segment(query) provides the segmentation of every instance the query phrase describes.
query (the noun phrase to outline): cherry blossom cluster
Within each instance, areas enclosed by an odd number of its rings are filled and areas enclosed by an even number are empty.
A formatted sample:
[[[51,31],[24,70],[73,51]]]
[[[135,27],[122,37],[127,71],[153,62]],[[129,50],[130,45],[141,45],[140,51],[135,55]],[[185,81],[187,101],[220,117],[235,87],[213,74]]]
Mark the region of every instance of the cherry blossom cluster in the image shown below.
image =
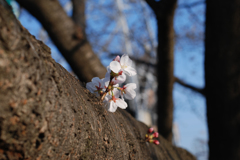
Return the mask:
[[[133,90],[137,88],[135,83],[129,83],[120,87],[120,85],[124,83],[126,79],[126,75],[131,76],[137,75],[136,74],[136,70],[130,65],[132,65],[132,61],[129,57],[128,55],[124,54],[121,58],[118,56],[114,59],[113,60],[107,68],[107,72],[105,76],[105,78],[101,79],[97,77],[94,77],[91,82],[86,83],[86,88],[92,93],[94,93],[97,97],[101,97],[101,99],[109,112],[114,112],[118,109],[116,108],[118,107],[122,109],[126,109],[127,108],[127,104],[124,100],[124,98],[129,100],[133,100],[135,98],[136,94],[137,93]]]
[[[155,145],[159,145],[159,141],[153,138],[158,138],[159,134],[158,132],[154,132],[154,129],[153,128],[149,128],[148,130],[148,134],[145,135],[145,138],[147,142],[157,144]]]

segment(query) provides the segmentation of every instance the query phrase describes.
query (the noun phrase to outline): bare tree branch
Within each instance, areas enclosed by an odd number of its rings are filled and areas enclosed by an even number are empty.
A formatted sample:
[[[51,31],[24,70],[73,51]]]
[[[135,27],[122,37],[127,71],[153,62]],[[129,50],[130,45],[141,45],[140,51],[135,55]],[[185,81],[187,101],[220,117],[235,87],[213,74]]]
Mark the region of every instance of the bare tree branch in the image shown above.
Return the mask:
[[[85,36],[85,32],[82,28],[75,24],[73,20],[69,17],[67,15],[57,0],[47,1],[49,0],[34,1],[36,0],[17,0],[18,3],[26,9],[34,16],[39,20],[48,33],[52,40],[68,62],[77,76],[80,80],[85,82],[90,81],[94,77],[98,77],[103,78],[106,72],[106,70],[99,59],[94,53],[90,45]]]
[[[203,0],[191,3],[187,3],[181,4],[177,6],[178,9],[183,8],[185,8],[196,7],[196,6],[204,4],[206,1],[205,0],[201,1]]]
[[[190,14],[194,19],[197,23],[202,24],[200,18],[199,20],[198,15],[193,12],[191,7],[187,6],[186,8]]]
[[[178,78],[176,77],[174,77],[174,81],[179,84],[194,91],[199,93],[203,95],[204,97],[205,95],[205,89],[203,88],[197,88],[184,82]],[[137,63],[143,64],[148,66],[151,67],[155,68],[156,66],[156,64],[151,63],[144,60],[141,60],[131,56],[130,58]],[[121,54],[117,54],[115,53],[110,55],[112,56],[123,55]],[[152,74],[155,75],[156,77],[156,74]]]
[[[72,1],[73,9],[72,14],[72,18],[75,23],[76,24],[81,27],[84,32],[86,27],[85,16],[85,0],[70,0]]]
[[[175,82],[185,87],[190,89],[203,95],[204,97],[205,95],[205,89],[203,88],[204,89],[194,87],[194,86],[187,84],[181,80],[179,78],[175,77]]]

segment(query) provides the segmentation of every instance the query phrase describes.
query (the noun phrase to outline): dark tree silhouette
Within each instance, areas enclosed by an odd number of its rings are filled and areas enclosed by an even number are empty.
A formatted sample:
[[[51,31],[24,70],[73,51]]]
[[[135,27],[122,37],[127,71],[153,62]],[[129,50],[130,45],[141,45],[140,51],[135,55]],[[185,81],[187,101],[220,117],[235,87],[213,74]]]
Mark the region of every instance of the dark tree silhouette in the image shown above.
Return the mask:
[[[209,160],[224,160],[228,159],[235,160],[240,160],[240,53],[240,0],[234,0],[227,1],[223,0],[207,0],[206,3],[207,7],[206,10],[205,55],[205,75],[207,107],[207,112],[209,136]]]
[[[158,33],[157,63],[157,77],[158,81],[157,100],[157,109],[158,121],[157,121],[159,133],[170,142],[172,141],[172,132],[173,110],[173,103],[172,96],[173,84],[175,79],[173,74],[174,52],[174,33],[173,24],[174,12],[177,4],[177,0],[163,0],[159,1],[151,0],[145,0],[153,10],[156,16],[157,21]]]

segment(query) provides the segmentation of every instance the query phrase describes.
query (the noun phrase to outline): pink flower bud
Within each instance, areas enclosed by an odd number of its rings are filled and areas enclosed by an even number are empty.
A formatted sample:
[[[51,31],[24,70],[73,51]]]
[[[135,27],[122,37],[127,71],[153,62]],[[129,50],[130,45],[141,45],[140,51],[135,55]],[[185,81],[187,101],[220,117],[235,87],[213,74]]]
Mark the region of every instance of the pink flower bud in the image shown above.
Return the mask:
[[[117,61],[120,62],[120,56],[118,56],[114,59],[113,60],[113,61]]]
[[[153,128],[149,128],[148,131],[148,133],[152,133],[154,129]]]
[[[159,145],[159,141],[158,140],[154,140],[154,142],[153,143],[157,145]]]
[[[152,134],[154,135],[153,136],[156,138],[158,138],[159,134],[160,133],[156,132]]]

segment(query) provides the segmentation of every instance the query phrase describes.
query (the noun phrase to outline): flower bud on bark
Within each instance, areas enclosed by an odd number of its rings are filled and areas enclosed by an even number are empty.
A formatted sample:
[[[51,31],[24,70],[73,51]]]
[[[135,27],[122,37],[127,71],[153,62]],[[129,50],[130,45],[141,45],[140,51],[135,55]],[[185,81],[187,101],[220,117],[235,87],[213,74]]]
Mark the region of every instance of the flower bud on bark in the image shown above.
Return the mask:
[[[154,138],[158,138],[159,134],[160,133],[157,132],[153,133]]]
[[[148,133],[152,133],[154,129],[153,128],[149,128],[148,131]]]
[[[159,141],[158,140],[154,140],[153,142],[154,144],[159,145]]]

